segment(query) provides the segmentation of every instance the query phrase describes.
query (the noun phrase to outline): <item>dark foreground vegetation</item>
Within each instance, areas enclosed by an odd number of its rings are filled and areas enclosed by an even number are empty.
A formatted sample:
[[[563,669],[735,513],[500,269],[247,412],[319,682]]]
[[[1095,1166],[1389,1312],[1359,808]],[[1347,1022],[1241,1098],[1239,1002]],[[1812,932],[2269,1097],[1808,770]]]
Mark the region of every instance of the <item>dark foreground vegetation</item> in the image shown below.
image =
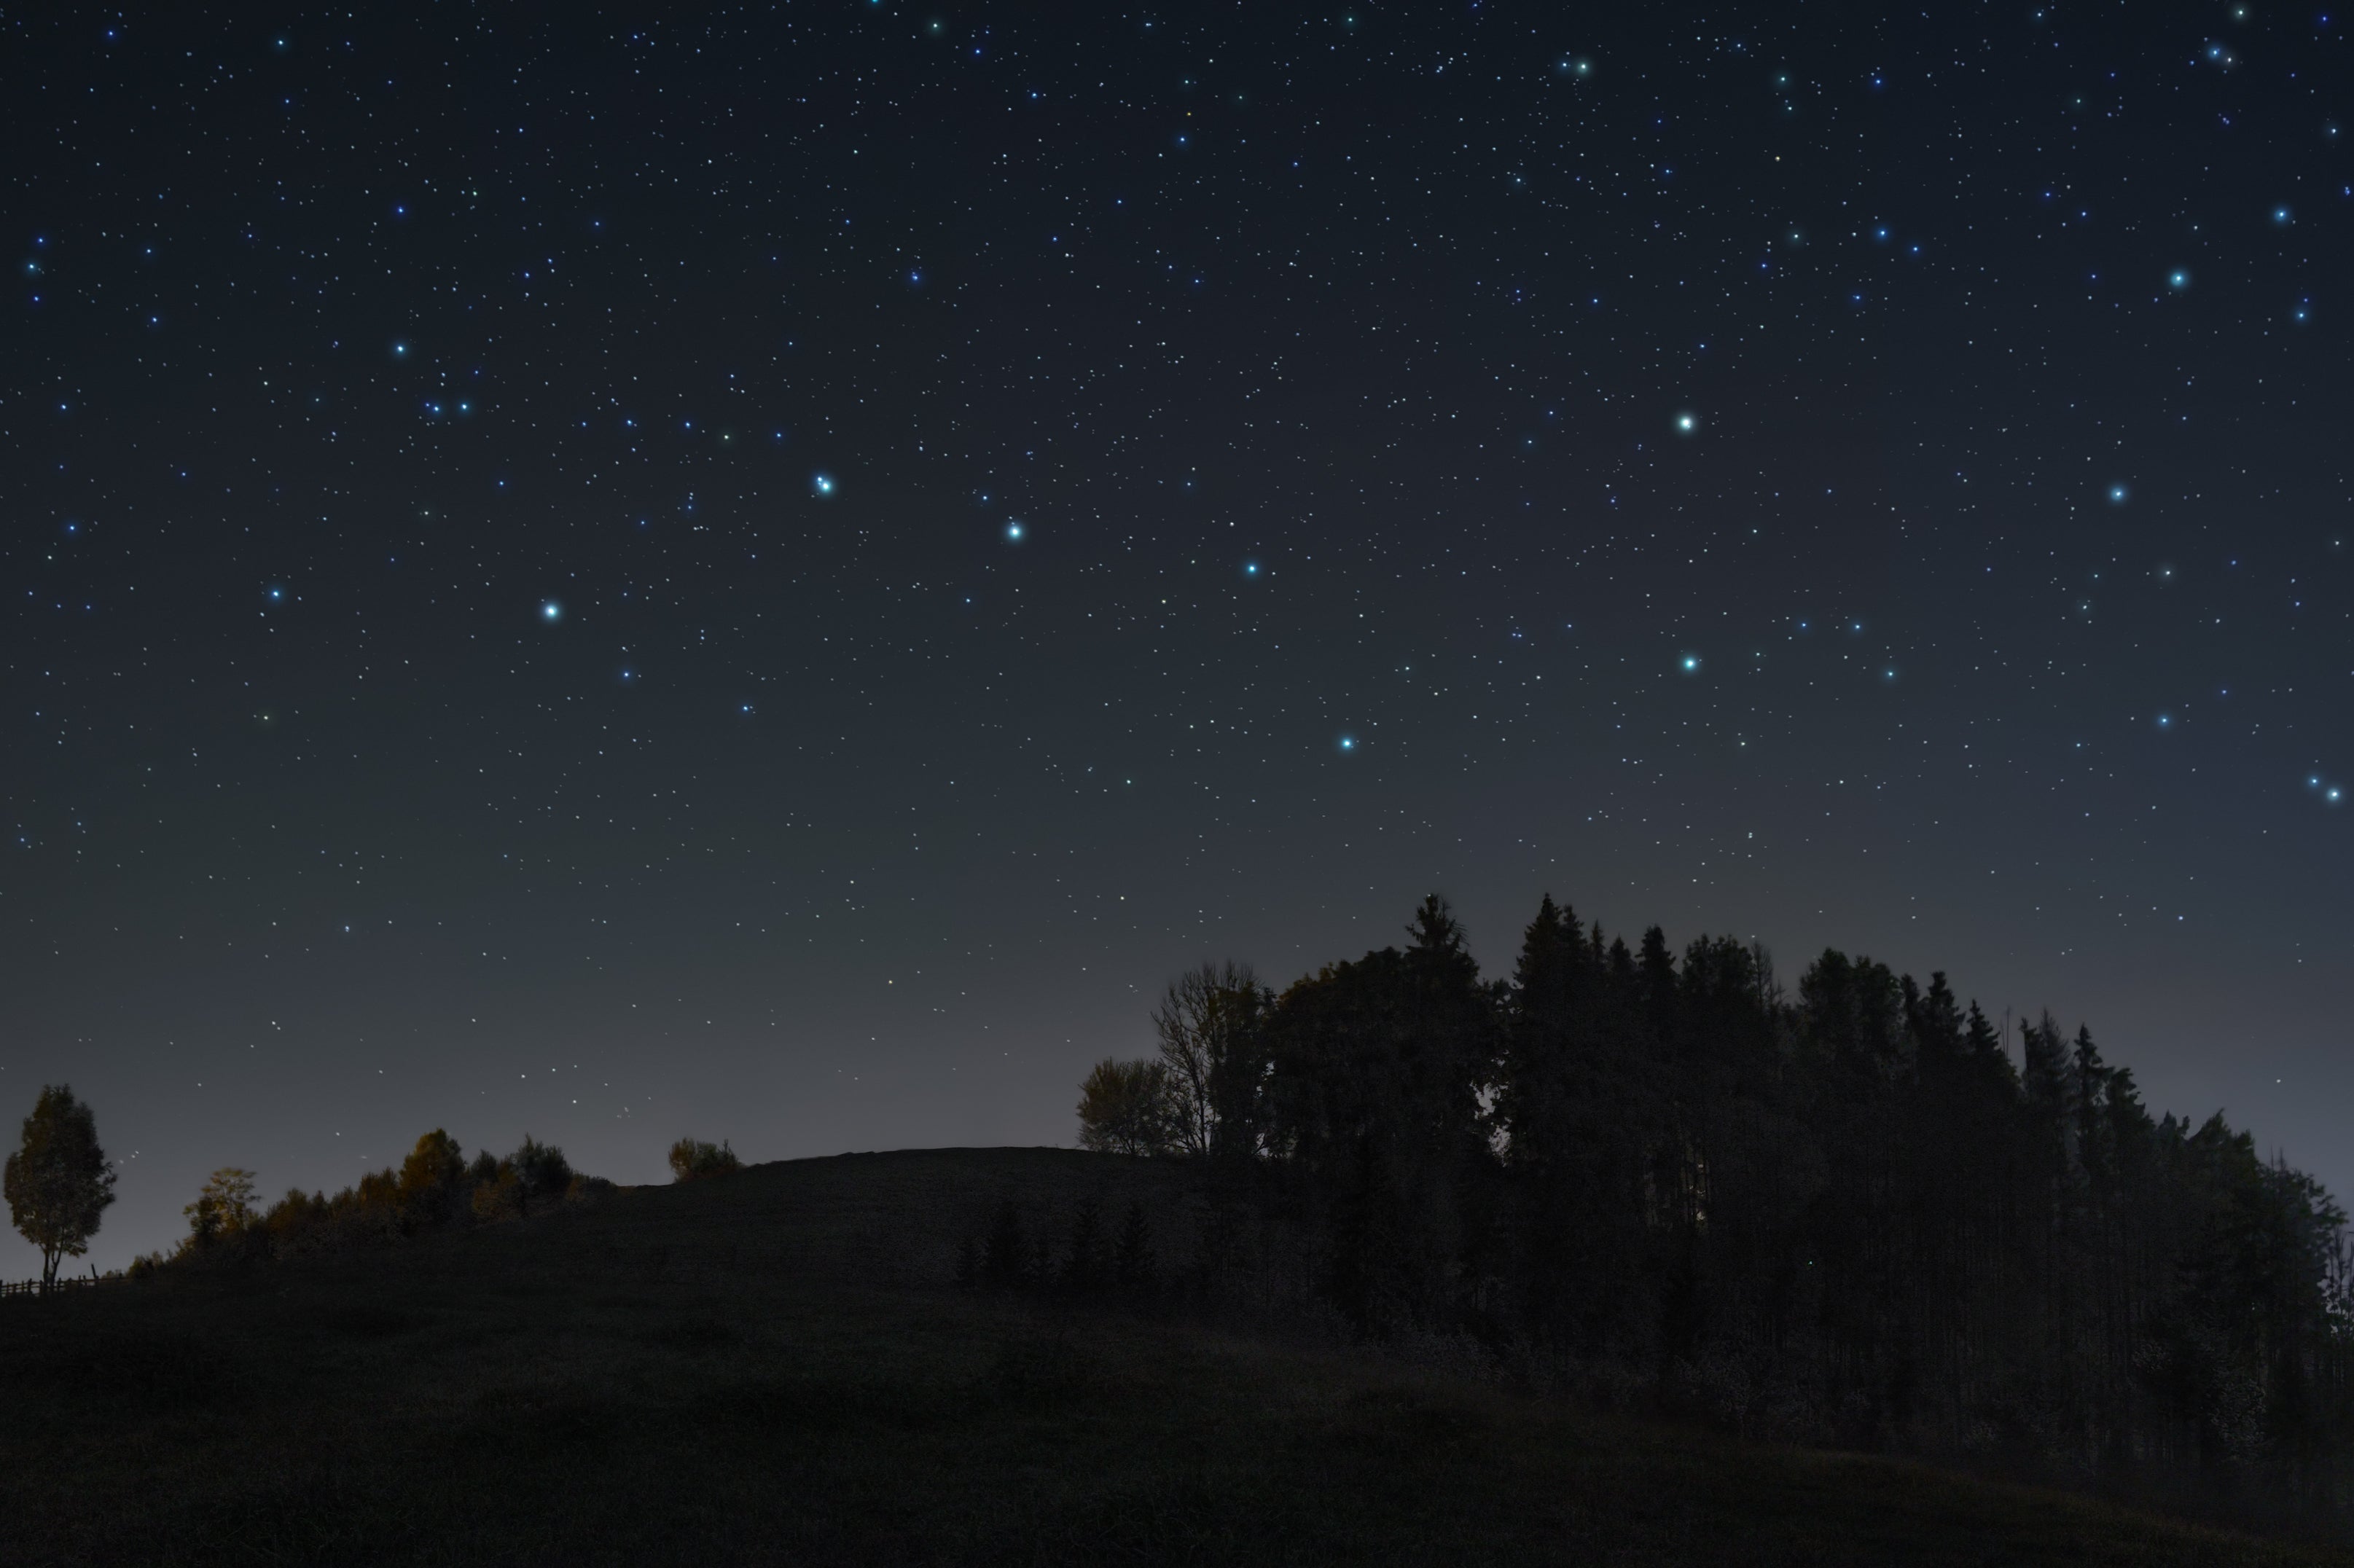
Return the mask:
[[[1933,975],[1925,986],[1870,960],[1826,951],[1786,994],[1762,949],[1732,938],[1702,938],[1674,953],[1655,927],[1632,948],[1545,899],[1507,981],[1483,979],[1443,900],[1427,900],[1402,945],[1328,967],[1276,993],[1235,967],[1184,976],[1159,1009],[1160,1060],[1100,1065],[1082,1087],[1082,1140],[1094,1147],[1187,1156],[1218,1172],[1233,1214],[1279,1215],[1290,1234],[1273,1253],[1357,1334],[1380,1342],[1451,1337],[1591,1403],[1671,1412],[1753,1436],[1989,1465],[2306,1529],[2342,1530],[2354,1502],[2354,1347],[2345,1214],[2319,1185],[2214,1116],[2190,1122],[2146,1108],[2129,1070],[2045,1014],[2011,1033]]]
[[[863,1155],[770,1166],[536,1210],[517,1223],[421,1232],[399,1245],[160,1271],[141,1281],[0,1308],[0,1554],[15,1568],[48,1563],[1288,1563],[2343,1564],[2346,1555],[2155,1520],[2096,1500],[1872,1458],[1774,1447],[1517,1395],[1453,1340],[1393,1341],[1434,1366],[1375,1358],[1203,1280],[1231,1230],[1200,1161],[1125,1160],[1050,1150]],[[996,1234],[1007,1278],[954,1286],[968,1244]],[[1099,1217],[1104,1269],[1070,1271],[1087,1214]]]

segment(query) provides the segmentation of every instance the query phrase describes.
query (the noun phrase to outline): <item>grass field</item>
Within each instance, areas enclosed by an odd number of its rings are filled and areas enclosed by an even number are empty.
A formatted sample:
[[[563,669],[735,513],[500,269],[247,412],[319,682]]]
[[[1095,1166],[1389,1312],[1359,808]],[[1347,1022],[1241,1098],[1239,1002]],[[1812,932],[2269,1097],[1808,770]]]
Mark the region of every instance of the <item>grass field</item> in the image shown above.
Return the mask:
[[[1135,1197],[1173,1223],[1182,1176],[1169,1168],[1056,1150],[949,1150],[787,1162],[695,1187],[635,1189],[525,1224],[421,1241],[355,1259],[162,1279],[0,1306],[0,1563],[1516,1563],[1662,1564],[2349,1563],[2354,1555],[2254,1541],[2149,1519],[2082,1499],[1874,1459],[1756,1446],[1523,1400],[1341,1351],[1284,1344],[1137,1314],[971,1296],[947,1287],[957,1248],[1005,1194],[1041,1202],[1096,1192],[1111,1220]]]

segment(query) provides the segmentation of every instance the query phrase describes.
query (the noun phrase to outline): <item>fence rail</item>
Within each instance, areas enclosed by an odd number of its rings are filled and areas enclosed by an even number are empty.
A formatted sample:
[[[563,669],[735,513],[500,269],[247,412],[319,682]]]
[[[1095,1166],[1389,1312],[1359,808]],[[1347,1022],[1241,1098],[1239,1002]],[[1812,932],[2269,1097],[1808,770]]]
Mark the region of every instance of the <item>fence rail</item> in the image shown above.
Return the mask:
[[[61,1277],[45,1289],[42,1281],[36,1279],[11,1282],[0,1280],[0,1298],[14,1297],[32,1297],[121,1282],[123,1277],[120,1275]]]

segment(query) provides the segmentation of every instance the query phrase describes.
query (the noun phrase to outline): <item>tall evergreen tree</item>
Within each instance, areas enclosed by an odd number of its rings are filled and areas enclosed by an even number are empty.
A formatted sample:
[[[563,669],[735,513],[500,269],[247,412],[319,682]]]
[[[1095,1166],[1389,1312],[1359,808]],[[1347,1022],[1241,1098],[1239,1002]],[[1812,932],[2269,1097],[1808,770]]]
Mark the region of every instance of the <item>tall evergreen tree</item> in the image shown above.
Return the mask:
[[[1774,1433],[1911,1449],[2003,1453],[2078,1469],[2191,1465],[2275,1478],[2298,1497],[2335,1498],[2354,1483],[2354,1258],[2345,1214],[2325,1191],[2223,1122],[2152,1118],[2130,1072],[2043,1013],[2021,1026],[2016,1061],[2002,1028],[1935,972],[1925,986],[1869,959],[1826,950],[1785,997],[1762,948],[1704,937],[1676,953],[1655,927],[1631,948],[1546,896],[1524,930],[1509,984],[1484,985],[1453,915],[1435,897],[1417,910],[1405,944],[1326,967],[1274,999],[1250,1060],[1252,1163],[1315,1236],[1331,1299],[1368,1332],[1431,1327],[1543,1341],[1604,1375]],[[1214,1129],[1246,1118],[1218,1108]]]

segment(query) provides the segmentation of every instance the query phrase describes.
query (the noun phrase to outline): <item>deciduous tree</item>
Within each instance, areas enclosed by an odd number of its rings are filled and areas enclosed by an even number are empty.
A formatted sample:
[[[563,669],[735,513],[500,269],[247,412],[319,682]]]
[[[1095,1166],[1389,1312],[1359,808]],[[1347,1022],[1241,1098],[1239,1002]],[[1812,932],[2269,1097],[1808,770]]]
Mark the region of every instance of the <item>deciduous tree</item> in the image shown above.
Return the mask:
[[[43,1255],[43,1287],[54,1286],[60,1259],[83,1255],[106,1207],[113,1202],[116,1175],[96,1138],[93,1112],[63,1085],[45,1087],[23,1126],[19,1147],[5,1162],[5,1193],[16,1229]]]
[[[1078,1106],[1080,1147],[1097,1151],[1149,1156],[1168,1154],[1182,1147],[1172,1126],[1176,1118],[1169,1071],[1161,1062],[1148,1060],[1121,1062],[1108,1057],[1095,1065],[1082,1084],[1082,1097]]]

